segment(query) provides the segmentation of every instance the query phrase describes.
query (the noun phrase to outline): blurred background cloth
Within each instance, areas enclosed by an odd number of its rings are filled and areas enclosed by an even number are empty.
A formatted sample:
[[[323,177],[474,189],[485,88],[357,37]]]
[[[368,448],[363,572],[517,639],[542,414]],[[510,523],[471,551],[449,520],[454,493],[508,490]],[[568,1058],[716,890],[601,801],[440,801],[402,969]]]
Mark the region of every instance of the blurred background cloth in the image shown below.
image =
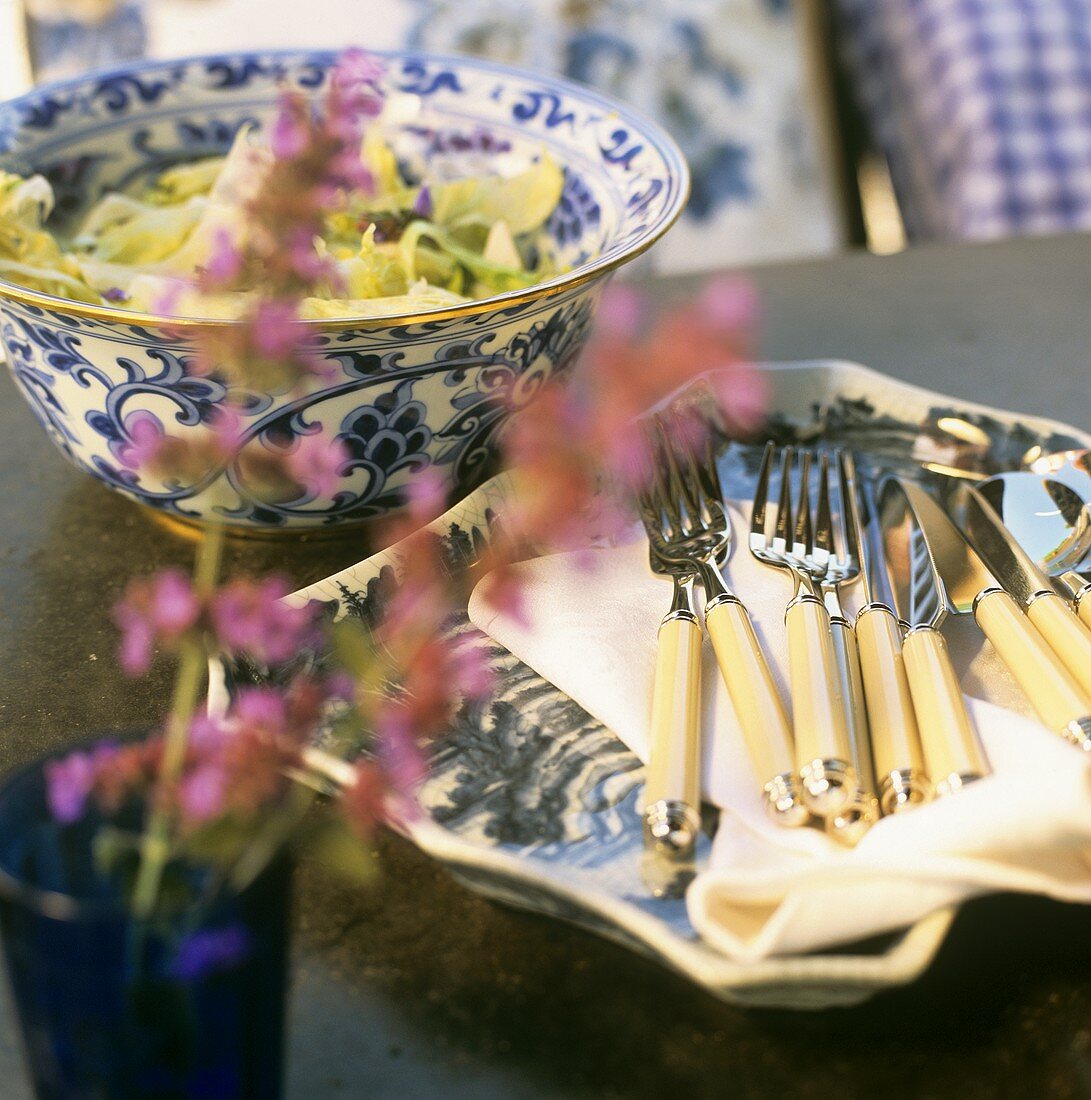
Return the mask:
[[[841,17],[839,38],[851,79],[873,139],[888,162],[909,239],[989,238],[1091,228],[1091,0],[837,0]]]
[[[875,251],[894,251],[908,240],[982,238],[1091,228],[1091,0],[305,0],[0,0],[0,95],[13,95],[29,81],[28,53],[40,80],[146,54],[157,57],[277,47],[406,46],[483,56],[592,83],[657,118],[680,143],[693,168],[693,192],[687,215],[646,261],[662,272],[678,272],[821,254],[866,241]]]
[[[23,0],[31,17],[30,38],[39,78],[69,74],[80,59],[62,56],[66,37],[72,47],[73,18],[87,19],[88,7],[98,22],[91,29],[112,42],[88,55],[96,66],[111,43],[121,59],[132,56],[131,12],[142,12],[147,54],[158,57],[278,47],[415,47],[430,51],[474,54],[591,83],[658,119],[680,144],[693,167],[693,190],[686,216],[645,262],[663,272],[696,271],[734,264],[828,253],[847,244],[836,172],[835,144],[807,25],[790,0],[304,0]]]

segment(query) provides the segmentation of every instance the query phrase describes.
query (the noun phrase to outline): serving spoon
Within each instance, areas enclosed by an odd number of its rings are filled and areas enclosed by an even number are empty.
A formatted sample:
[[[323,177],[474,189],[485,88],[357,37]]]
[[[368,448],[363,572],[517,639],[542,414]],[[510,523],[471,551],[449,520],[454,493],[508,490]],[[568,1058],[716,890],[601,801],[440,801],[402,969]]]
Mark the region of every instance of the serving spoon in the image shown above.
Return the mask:
[[[1059,580],[1083,621],[1091,627],[1091,527],[1091,501],[1074,488],[1084,478],[1091,498],[1091,476],[1076,471],[1064,480],[1029,471],[1013,471],[993,476],[980,483],[978,487],[1000,517],[1014,538],[1046,574]]]

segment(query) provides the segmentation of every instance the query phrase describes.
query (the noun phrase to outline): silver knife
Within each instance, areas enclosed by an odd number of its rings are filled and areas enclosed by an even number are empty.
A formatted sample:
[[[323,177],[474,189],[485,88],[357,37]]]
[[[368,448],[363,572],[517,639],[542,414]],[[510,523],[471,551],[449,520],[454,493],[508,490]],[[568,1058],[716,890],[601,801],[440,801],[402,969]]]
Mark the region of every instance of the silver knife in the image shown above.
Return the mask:
[[[992,569],[998,580],[1026,611],[1028,617],[1085,692],[1091,697],[1091,631],[1055,590],[1049,580],[1014,538],[986,498],[973,486],[961,483],[954,498],[963,510],[966,531],[971,541]]]
[[[884,545],[891,570],[895,608],[900,618],[910,624],[903,643],[902,651],[927,770],[935,796],[948,795],[990,772],[986,753],[968,711],[940,628],[949,611],[949,599],[935,560],[917,522],[904,482],[894,476],[883,483],[881,516]]]
[[[1043,723],[1077,746],[1091,753],[1091,697],[1058,659],[1041,634],[1002,586],[942,507],[922,487],[906,480],[899,483],[942,581],[949,611],[972,615],[1030,701]]]

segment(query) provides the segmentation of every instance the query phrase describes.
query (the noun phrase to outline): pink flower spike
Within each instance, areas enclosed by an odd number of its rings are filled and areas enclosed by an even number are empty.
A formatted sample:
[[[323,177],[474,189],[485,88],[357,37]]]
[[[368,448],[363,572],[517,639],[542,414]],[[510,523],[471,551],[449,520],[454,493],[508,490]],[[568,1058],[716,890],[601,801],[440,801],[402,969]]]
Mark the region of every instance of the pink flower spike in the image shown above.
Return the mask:
[[[167,569],[149,579],[139,579],[131,582],[124,597],[115,608],[114,617],[123,634],[119,658],[124,670],[131,676],[142,675],[150,666],[156,641],[175,642],[196,624],[202,609],[188,577],[178,570]]]
[[[204,267],[204,277],[211,287],[230,285],[240,274],[243,264],[243,256],[237,247],[231,234],[226,227],[220,227],[214,233],[210,256]]]
[[[344,475],[345,467],[351,456],[344,442],[340,438],[326,439],[321,433],[301,437],[296,448],[287,457],[285,464],[290,476],[315,497],[328,497],[333,495]]]
[[[270,135],[270,147],[275,157],[281,160],[288,160],[300,156],[306,148],[309,136],[305,121],[293,99],[289,97],[283,101]]]
[[[730,333],[744,333],[755,324],[760,314],[760,303],[756,290],[750,281],[740,276],[717,276],[710,279],[701,290],[696,300],[697,316],[705,321],[717,332]]]
[[[219,405],[215,410],[209,424],[216,450],[225,461],[234,460],[247,442],[242,419],[229,406]]]
[[[289,244],[288,252],[294,271],[302,279],[311,283],[327,277],[336,269],[331,259],[320,254],[317,249],[315,239],[306,229],[294,233]]]
[[[447,481],[435,466],[430,466],[413,475],[406,488],[406,498],[410,515],[417,524],[424,525],[437,517],[444,511],[447,500]]]
[[[231,581],[214,596],[210,608],[213,627],[222,647],[228,652],[244,652],[258,662],[276,665],[295,655],[313,640],[316,609],[315,605],[293,606],[280,602],[292,587],[286,579],[273,576],[257,581],[242,579]]]
[[[46,782],[46,799],[49,812],[55,820],[62,824],[70,824],[78,820],[83,814],[87,799],[93,787],[95,778],[95,766],[91,755],[84,752],[76,752],[66,756],[46,763],[44,771]]]
[[[296,350],[301,338],[301,331],[296,302],[282,300],[263,300],[258,306],[251,324],[251,335],[255,347],[259,353],[272,359],[283,358]]]
[[[227,777],[222,767],[216,764],[209,763],[200,765],[185,776],[181,783],[179,793],[179,803],[183,816],[192,824],[202,824],[220,815],[225,807],[227,788]]]
[[[636,337],[649,308],[646,297],[634,287],[624,284],[616,284],[607,288],[603,295],[596,318],[596,326],[601,336],[610,339],[632,340]]]
[[[190,725],[189,734],[189,746],[191,750],[201,757],[209,756],[219,750],[231,733],[229,726],[221,719],[203,713],[194,717]]]
[[[287,703],[282,693],[272,688],[246,687],[239,690],[231,711],[232,717],[243,727],[254,727],[272,731],[283,731],[287,725]]]
[[[180,279],[174,279],[167,282],[164,288],[152,302],[152,311],[167,316],[174,316],[177,312],[179,303],[186,291],[190,288],[190,284]]]
[[[426,761],[404,707],[396,700],[390,700],[377,717],[376,726],[379,735],[378,754],[384,771],[394,791],[408,798],[412,798],[416,789],[423,780],[427,772]]]
[[[711,376],[718,401],[730,421],[745,432],[756,432],[766,420],[769,403],[769,383],[767,377],[750,364],[743,363],[726,372],[717,372]]]
[[[495,685],[495,674],[488,661],[486,653],[481,647],[470,642],[465,642],[453,647],[450,654],[453,673],[454,687],[457,692],[473,700],[481,700],[487,697]]]
[[[129,439],[117,447],[117,454],[122,464],[131,469],[139,471],[148,468],[161,454],[166,443],[166,438],[162,426],[153,414],[140,412],[132,414],[124,425]]]
[[[377,84],[383,77],[385,70],[384,63],[376,56],[358,47],[350,47],[342,51],[337,60],[333,71],[335,81],[346,86],[362,84]]]

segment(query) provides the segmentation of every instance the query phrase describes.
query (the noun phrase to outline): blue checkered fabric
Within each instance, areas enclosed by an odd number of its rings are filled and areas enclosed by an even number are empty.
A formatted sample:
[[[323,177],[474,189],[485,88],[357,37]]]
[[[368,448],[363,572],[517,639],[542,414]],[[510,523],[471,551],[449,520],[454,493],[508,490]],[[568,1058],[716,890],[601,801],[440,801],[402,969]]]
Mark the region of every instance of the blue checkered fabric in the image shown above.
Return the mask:
[[[1091,228],[1091,0],[838,0],[846,58],[875,139],[887,158],[909,236],[916,238],[985,238]]]

